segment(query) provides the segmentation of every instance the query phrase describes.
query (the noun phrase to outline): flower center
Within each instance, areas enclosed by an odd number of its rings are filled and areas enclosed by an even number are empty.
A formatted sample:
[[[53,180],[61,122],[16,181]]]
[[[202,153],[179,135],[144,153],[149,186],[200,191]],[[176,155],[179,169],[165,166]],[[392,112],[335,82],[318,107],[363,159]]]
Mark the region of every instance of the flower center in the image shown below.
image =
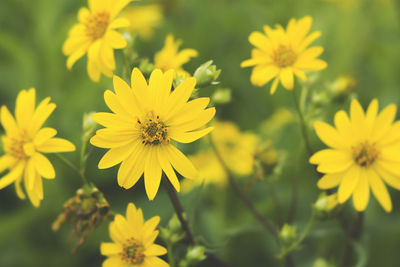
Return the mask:
[[[367,141],[363,141],[365,142],[361,142],[358,146],[353,146],[352,149],[353,153],[353,157],[356,163],[361,166],[364,167],[368,167],[373,164],[373,163],[378,156],[379,156],[379,152],[376,148],[375,143],[371,144]]]
[[[87,20],[85,24],[86,28],[86,32],[87,36],[88,36],[95,40],[98,39],[103,36],[109,23],[110,15],[108,12],[102,11],[104,12],[98,12],[94,14],[90,17]]]
[[[26,158],[30,155],[31,151],[33,154],[34,150],[33,144],[31,147],[25,147],[26,144],[30,143],[30,140],[26,134],[25,133],[20,136],[21,137],[15,138],[9,138],[5,145],[6,147],[7,153],[8,153],[13,157],[18,159],[22,159]],[[28,150],[28,155],[27,152],[27,148]]]
[[[122,260],[130,264],[139,264],[143,262],[145,257],[144,252],[144,247],[140,242],[133,238],[130,238],[124,246],[123,244],[123,250],[121,254],[121,256]]]
[[[282,68],[285,67],[292,65],[295,61],[296,59],[296,55],[294,51],[290,48],[286,46],[282,45],[281,45],[273,52],[272,57],[273,60],[276,65]]]
[[[149,119],[145,122],[143,122],[138,119],[138,123],[140,126],[141,131],[142,143],[147,145],[148,144],[152,145],[167,144],[169,143],[170,139],[167,134],[167,128],[164,123],[159,120],[159,116],[153,117],[154,117]]]

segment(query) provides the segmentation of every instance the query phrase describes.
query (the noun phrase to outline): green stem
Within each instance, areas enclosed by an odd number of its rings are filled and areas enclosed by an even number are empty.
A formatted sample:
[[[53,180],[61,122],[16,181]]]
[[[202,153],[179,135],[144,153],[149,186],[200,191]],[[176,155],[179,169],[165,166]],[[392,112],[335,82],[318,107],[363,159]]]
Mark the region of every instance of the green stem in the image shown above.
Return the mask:
[[[288,254],[297,249],[309,234],[316,219],[316,217],[313,213],[306,227],[303,231],[299,238],[294,242],[287,248],[282,252],[280,256],[282,257],[286,257]]]
[[[300,106],[297,95],[296,94],[296,90],[292,90],[293,99],[294,101],[296,110],[299,116],[300,122],[301,130],[305,145],[307,151],[310,157],[312,156],[314,152],[310,143],[307,131],[307,126],[305,121],[303,112]]]
[[[225,171],[227,175],[229,181],[234,190],[239,197],[253,215],[262,226],[274,236],[279,245],[278,231],[275,225],[267,219],[262,216],[258,211],[250,200],[242,190],[239,185],[236,181],[233,174],[228,167],[218,149],[210,136],[210,142],[221,165]]]
[[[167,248],[168,254],[167,252],[169,266],[171,267],[175,267],[176,266],[175,259],[173,253],[173,246],[171,242],[169,240],[167,243]]]
[[[88,182],[85,176],[81,171],[81,170],[77,168],[74,164],[64,157],[57,153],[54,154],[65,164],[78,174],[82,180],[83,184],[88,184]]]

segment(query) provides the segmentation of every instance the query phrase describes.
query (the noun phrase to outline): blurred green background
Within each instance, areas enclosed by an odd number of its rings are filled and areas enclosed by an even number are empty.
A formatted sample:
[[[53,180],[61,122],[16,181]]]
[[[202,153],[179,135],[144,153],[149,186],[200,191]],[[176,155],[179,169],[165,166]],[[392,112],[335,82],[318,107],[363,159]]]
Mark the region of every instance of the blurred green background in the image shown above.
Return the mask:
[[[356,81],[355,93],[365,107],[372,98],[378,98],[382,107],[390,103],[400,104],[400,9],[395,0],[353,0],[333,1],[311,0],[176,0],[162,2],[164,9],[164,20],[151,41],[139,41],[138,52],[140,56],[152,59],[155,52],[161,49],[166,34],[171,33],[184,41],[183,47],[197,49],[200,55],[184,67],[192,74],[196,67],[210,59],[222,70],[221,85],[232,89],[232,103],[217,106],[217,116],[222,120],[233,120],[244,130],[260,131],[260,123],[266,120],[279,106],[293,110],[292,94],[280,87],[274,96],[269,95],[269,86],[257,89],[249,83],[250,69],[240,69],[240,62],[250,57],[251,46],[247,39],[251,31],[262,30],[263,25],[286,24],[290,18],[310,15],[314,18],[313,29],[319,30],[324,34],[315,42],[326,49],[321,58],[328,62],[328,68],[320,73],[320,81],[332,81],[342,75],[352,75]],[[82,113],[107,110],[102,95],[103,91],[112,87],[111,80],[103,77],[100,83],[94,84],[89,80],[86,70],[86,59],[80,59],[71,72],[67,70],[61,48],[69,29],[75,22],[79,7],[88,5],[84,0],[0,0],[0,104],[13,109],[18,92],[22,89],[33,87],[37,89],[38,101],[50,95],[58,107],[47,123],[58,129],[59,135],[79,145]],[[100,266],[104,259],[99,252],[99,242],[109,241],[107,222],[93,232],[77,254],[70,255],[72,244],[68,243],[68,229],[65,224],[58,233],[52,233],[50,226],[60,212],[63,204],[81,185],[79,178],[56,158],[49,156],[57,171],[57,179],[44,182],[45,198],[37,210],[27,201],[19,201],[12,185],[0,192],[0,267],[73,266]],[[280,266],[275,256],[278,252],[272,238],[251,216],[229,187],[224,190],[207,187],[181,197],[195,233],[217,254],[234,266]],[[268,138],[274,137],[274,148],[287,151],[286,165],[275,185],[283,204],[282,213],[287,214],[290,194],[294,181],[298,181],[299,189],[295,225],[302,230],[311,213],[311,205],[320,193],[316,186],[316,176],[306,158],[298,125],[295,121],[276,134],[264,133]],[[400,193],[390,189],[395,211],[387,215],[372,198],[366,213],[366,222],[362,243],[367,266],[399,267],[400,223]],[[155,200],[150,203],[144,193],[143,181],[128,191],[118,187],[116,179],[117,168],[101,171],[97,169],[97,162],[105,151],[96,148],[88,161],[87,176],[105,195],[115,212],[124,213],[127,204],[130,200],[143,209],[146,218],[156,215],[162,216],[161,225],[166,225],[173,212],[165,191],[161,188]],[[345,247],[345,238],[337,222],[333,220],[317,223],[301,249],[293,254],[295,266],[313,266],[316,259],[322,258],[334,263],[340,263]],[[267,181],[259,181],[247,193],[263,214],[270,214],[270,219],[276,220]],[[332,115],[340,108],[349,109],[347,100],[327,105],[322,115],[328,122],[332,122]],[[78,152],[65,155],[73,162],[78,162]],[[314,148],[323,147],[312,132]],[[311,89],[323,91],[324,83]],[[214,266],[206,261],[199,266]],[[348,203],[349,217],[352,208]]]

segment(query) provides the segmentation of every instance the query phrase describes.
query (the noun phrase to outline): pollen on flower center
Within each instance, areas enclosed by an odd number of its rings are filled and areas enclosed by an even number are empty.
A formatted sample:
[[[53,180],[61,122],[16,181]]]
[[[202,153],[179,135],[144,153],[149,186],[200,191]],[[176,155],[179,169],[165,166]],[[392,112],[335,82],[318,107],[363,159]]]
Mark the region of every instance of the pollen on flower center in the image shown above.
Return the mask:
[[[140,125],[142,141],[143,144],[159,145],[160,144],[168,144],[170,140],[167,134],[167,128],[164,123],[160,121],[159,116],[154,117],[153,115],[153,118],[148,119],[147,121],[143,122],[138,119],[138,124]]]
[[[123,246],[123,252],[122,250],[121,256],[122,260],[130,264],[139,264],[143,262],[145,257],[144,252],[144,247],[140,242],[133,238],[130,238]]]
[[[352,149],[353,153],[353,157],[356,163],[361,166],[364,167],[368,167],[373,164],[373,163],[378,156],[379,156],[379,152],[376,148],[375,143],[371,144],[367,141],[363,141],[365,142],[361,142],[358,146],[353,146]]]
[[[292,65],[295,61],[297,56],[296,55],[294,51],[290,48],[286,46],[282,45],[280,45],[274,52],[273,50],[272,58],[274,62],[274,63],[280,67],[286,67]]]
[[[110,18],[110,14],[108,12],[104,11],[102,12],[98,12],[94,14],[90,17],[87,20],[85,24],[86,28],[86,32],[87,36],[88,36],[95,40],[101,38],[104,34],[109,23]]]

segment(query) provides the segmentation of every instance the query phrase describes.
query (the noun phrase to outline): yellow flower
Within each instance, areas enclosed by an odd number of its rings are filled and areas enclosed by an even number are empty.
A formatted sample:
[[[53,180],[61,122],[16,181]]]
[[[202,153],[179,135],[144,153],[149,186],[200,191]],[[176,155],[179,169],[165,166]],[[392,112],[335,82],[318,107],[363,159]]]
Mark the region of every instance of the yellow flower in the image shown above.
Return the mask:
[[[138,34],[142,38],[146,40],[150,39],[154,34],[154,28],[158,27],[161,23],[162,17],[162,9],[160,5],[152,4],[154,5],[137,6],[133,6],[129,7],[124,11],[123,16],[129,20],[130,24],[129,29],[133,32]]]
[[[263,86],[274,78],[270,91],[272,95],[275,92],[280,81],[287,90],[292,90],[294,86],[294,74],[303,81],[307,78],[304,71],[312,71],[326,69],[327,63],[317,58],[323,52],[323,48],[319,46],[308,48],[308,46],[322,34],[318,31],[309,34],[312,23],[312,18],[307,16],[297,21],[292,18],[288,24],[286,30],[278,24],[274,30],[266,25],[264,28],[265,34],[258,32],[253,32],[249,37],[249,42],[256,47],[252,51],[252,58],[241,62],[241,67],[245,67],[254,66],[251,76],[251,83],[257,86]]]
[[[217,122],[212,124],[215,127],[211,137],[219,152],[225,161],[229,169],[237,175],[244,176],[251,174],[253,172],[254,162],[254,156],[258,142],[258,137],[251,133],[242,133],[235,124],[230,122]],[[184,191],[190,191],[194,185],[205,184],[214,184],[220,187],[227,185],[227,178],[225,170],[222,167],[213,150],[208,150],[210,151],[201,152],[188,158],[199,168],[199,179],[185,181],[184,187]]]
[[[115,75],[113,79],[115,94],[109,90],[105,92],[104,96],[106,103],[113,113],[98,113],[91,116],[94,120],[107,128],[98,130],[95,136],[91,139],[91,143],[96,146],[110,149],[99,162],[99,168],[102,169],[111,167],[122,162],[118,172],[118,184],[127,189],[132,187],[139,179],[143,172],[146,192],[150,200],[154,199],[159,187],[163,170],[177,191],[181,190],[180,185],[174,169],[186,178],[196,178],[198,174],[191,162],[171,143],[171,139],[181,143],[190,143],[209,133],[214,128],[210,127],[198,130],[215,116],[215,108],[206,108],[210,101],[208,97],[199,98],[188,102],[196,83],[195,78],[190,77],[185,80],[171,92],[171,87],[175,72],[171,70],[164,73],[158,69],[154,70],[151,75],[148,84],[139,69],[135,68],[132,72],[131,81],[131,87],[120,78]]]
[[[126,212],[126,218],[119,214],[116,215],[114,219],[110,224],[109,229],[109,233],[113,243],[101,243],[101,254],[108,257],[103,263],[103,267],[167,267],[170,265],[158,257],[167,253],[167,250],[163,247],[154,243],[154,241],[158,235],[159,231],[156,228],[160,221],[160,217],[156,216],[144,222],[142,211],[141,209],[137,209],[133,203],[129,203]]]
[[[180,46],[182,42],[181,40],[174,41],[174,38],[170,33],[166,38],[164,46],[160,52],[156,53],[154,61],[155,61],[155,67],[161,69],[162,71],[166,71],[172,69],[176,71],[178,75],[187,76],[188,74],[183,70],[182,65],[188,62],[192,57],[196,57],[199,53],[193,49],[185,49],[178,51]]]
[[[329,189],[339,186],[338,193],[338,203],[344,203],[352,194],[354,205],[357,211],[364,211],[369,201],[370,189],[387,213],[392,210],[392,204],[385,183],[400,190],[400,121],[394,122],[397,107],[393,104],[388,106],[378,114],[378,100],[372,100],[365,114],[358,100],[352,99],[349,118],[345,111],[340,111],[336,113],[334,120],[336,128],[322,122],[315,122],[314,127],[319,138],[330,147],[314,154],[310,159],[311,164],[318,164],[317,170],[325,175],[318,181],[318,187],[322,189]]]
[[[129,26],[129,21],[124,18],[116,18],[122,9],[132,1],[130,0],[117,0],[113,1],[103,0],[89,0],[89,9],[85,7],[81,8],[78,13],[78,19],[79,23],[75,24],[69,32],[69,35],[63,46],[63,53],[68,56],[67,65],[68,69],[71,69],[75,62],[87,53],[88,54],[87,69],[90,79],[95,82],[99,81],[101,72],[108,77],[112,77],[115,68],[114,49],[121,49],[127,46],[127,42],[123,37],[116,29]]]
[[[2,126],[5,130],[5,135],[2,136],[2,141],[5,153],[0,159],[0,173],[9,168],[9,173],[0,178],[0,190],[14,182],[18,198],[25,199],[25,195],[21,187],[21,181],[24,180],[25,189],[29,198],[34,206],[38,207],[43,197],[43,190],[41,177],[48,179],[55,179],[55,172],[53,166],[43,153],[53,153],[75,151],[75,146],[68,141],[63,139],[54,137],[58,132],[52,128],[41,128],[43,124],[55,109],[56,105],[50,102],[50,98],[44,99],[35,110],[35,89],[32,88],[28,90],[22,90],[17,97],[15,112],[15,120],[5,105],[1,107],[1,113],[0,117]]]

